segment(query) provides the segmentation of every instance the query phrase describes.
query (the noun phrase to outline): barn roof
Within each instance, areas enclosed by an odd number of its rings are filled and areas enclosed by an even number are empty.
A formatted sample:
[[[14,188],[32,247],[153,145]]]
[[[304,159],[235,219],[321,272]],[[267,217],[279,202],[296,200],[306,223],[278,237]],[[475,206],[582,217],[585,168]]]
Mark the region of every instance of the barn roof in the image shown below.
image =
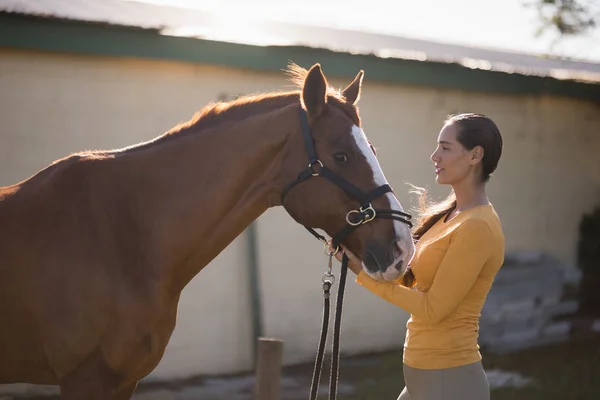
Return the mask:
[[[204,11],[165,6],[126,0],[0,0],[0,46],[21,47],[115,55],[166,58],[270,70],[283,68],[290,59],[298,63],[322,62],[329,74],[350,77],[363,68],[371,79],[489,91],[507,91],[513,93],[543,92],[576,96],[596,99],[600,98],[600,63],[457,45],[404,37],[269,21],[247,21],[242,35],[230,33],[214,15]]]

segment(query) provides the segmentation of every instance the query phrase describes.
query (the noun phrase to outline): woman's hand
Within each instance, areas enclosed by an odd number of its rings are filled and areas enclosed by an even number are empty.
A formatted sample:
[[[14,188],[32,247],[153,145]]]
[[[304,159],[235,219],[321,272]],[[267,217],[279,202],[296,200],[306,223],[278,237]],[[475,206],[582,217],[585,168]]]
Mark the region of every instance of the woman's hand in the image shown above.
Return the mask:
[[[348,267],[351,271],[358,275],[362,268],[362,262],[354,255],[349,251],[345,251],[341,245],[340,250],[336,252],[334,256],[340,262],[342,262],[343,255],[347,253],[348,259],[349,257]],[[332,248],[331,241],[329,241],[329,251],[334,253],[334,249]]]

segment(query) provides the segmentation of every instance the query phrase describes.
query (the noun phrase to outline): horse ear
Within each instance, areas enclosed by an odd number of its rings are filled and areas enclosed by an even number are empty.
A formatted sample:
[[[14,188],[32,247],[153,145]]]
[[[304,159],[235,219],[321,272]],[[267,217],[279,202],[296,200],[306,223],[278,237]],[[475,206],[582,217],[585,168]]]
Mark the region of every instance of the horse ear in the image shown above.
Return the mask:
[[[303,85],[302,94],[302,100],[308,115],[311,118],[317,118],[324,113],[327,103],[327,97],[326,93],[327,89],[327,81],[321,70],[321,66],[317,63],[309,70]]]
[[[361,88],[364,72],[362,69],[357,75],[353,81],[342,91],[342,94],[345,98],[348,103],[355,105],[359,101],[361,92]]]

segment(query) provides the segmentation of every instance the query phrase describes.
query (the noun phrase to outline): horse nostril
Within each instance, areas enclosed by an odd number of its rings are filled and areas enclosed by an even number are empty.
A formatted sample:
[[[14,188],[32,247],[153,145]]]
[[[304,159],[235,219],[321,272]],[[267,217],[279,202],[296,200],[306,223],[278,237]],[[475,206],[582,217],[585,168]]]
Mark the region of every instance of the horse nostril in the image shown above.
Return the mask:
[[[367,270],[370,272],[375,273],[379,271],[380,267],[374,254],[368,251],[367,251],[364,256],[363,261]]]
[[[395,239],[386,247],[385,242],[373,242],[369,243],[363,257],[363,262],[367,270],[372,273],[380,272],[385,274],[389,270],[395,269],[400,271],[403,265],[406,252],[403,248],[402,242]]]
[[[401,242],[399,241],[394,241],[392,244],[392,252],[393,258],[394,260],[400,258],[403,254],[404,252],[401,246]]]

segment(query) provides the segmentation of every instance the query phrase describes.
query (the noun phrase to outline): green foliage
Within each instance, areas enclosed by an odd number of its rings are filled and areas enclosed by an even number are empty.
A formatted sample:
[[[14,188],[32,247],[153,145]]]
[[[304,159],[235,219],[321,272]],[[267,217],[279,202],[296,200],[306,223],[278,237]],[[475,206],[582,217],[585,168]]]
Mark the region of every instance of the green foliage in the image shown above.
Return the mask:
[[[600,315],[600,206],[590,213],[583,216],[579,226],[579,235],[577,253],[578,263],[579,267],[582,271],[582,279],[580,289],[580,311],[587,314]]]
[[[539,35],[548,30],[554,31],[561,36],[574,36],[582,34],[596,27],[599,18],[598,11],[598,0],[533,0],[525,3],[526,6],[533,7],[537,9],[541,23],[537,33]]]

